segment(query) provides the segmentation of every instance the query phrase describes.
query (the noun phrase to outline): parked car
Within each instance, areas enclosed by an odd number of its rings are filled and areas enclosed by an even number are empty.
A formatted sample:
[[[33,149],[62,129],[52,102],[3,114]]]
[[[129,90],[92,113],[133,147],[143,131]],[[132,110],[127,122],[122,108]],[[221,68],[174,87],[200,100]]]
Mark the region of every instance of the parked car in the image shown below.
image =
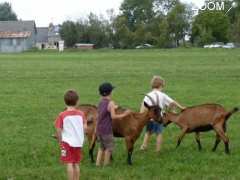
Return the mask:
[[[153,48],[154,46],[150,44],[144,44],[142,45],[136,46],[136,49],[142,49]]]
[[[204,48],[222,48],[229,49],[236,48],[236,45],[233,43],[228,43],[224,45],[224,43],[220,43],[222,42],[218,43],[214,43],[209,45],[204,45]]]
[[[231,49],[236,48],[235,44],[233,43],[228,43],[225,45],[223,45],[223,48],[227,49]]]
[[[218,43],[214,43],[209,45],[204,45],[204,48],[222,48],[224,45],[224,43],[220,42],[216,42]]]

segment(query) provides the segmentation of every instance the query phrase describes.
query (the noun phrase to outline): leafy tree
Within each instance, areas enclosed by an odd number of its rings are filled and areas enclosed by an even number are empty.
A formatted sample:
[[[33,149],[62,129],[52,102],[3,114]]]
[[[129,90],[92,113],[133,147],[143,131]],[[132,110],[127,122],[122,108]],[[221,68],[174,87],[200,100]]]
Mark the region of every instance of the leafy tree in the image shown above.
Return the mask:
[[[67,21],[63,23],[61,27],[60,34],[62,38],[65,42],[67,47],[72,47],[77,43],[78,35],[78,31],[75,23],[71,21]]]
[[[154,0],[124,0],[120,8],[121,11],[123,16],[125,16],[127,19],[127,24],[126,24],[129,29],[129,30],[134,31],[136,30],[136,26],[143,23],[144,24],[146,24],[150,22],[154,16],[153,4]]]
[[[170,47],[171,45],[171,40],[169,32],[169,25],[167,19],[168,18],[164,18],[159,25],[159,29],[161,30],[159,34],[159,38],[157,39],[157,43],[158,47],[165,48]]]
[[[111,44],[112,32],[113,34],[111,25],[108,21],[103,18],[92,13],[90,13],[86,19],[81,19],[77,22],[67,21],[63,23],[60,33],[62,37],[66,42],[67,47],[73,47],[75,43],[89,43],[94,44],[98,48],[107,47]]]
[[[238,42],[239,44],[240,40],[240,13],[237,18],[236,16],[236,19],[234,23],[235,24],[233,24],[231,29],[233,30],[231,32],[232,36],[232,41],[234,42]]]
[[[0,3],[0,21],[4,21],[17,20],[17,16],[15,12],[13,11],[10,3],[4,2],[5,3]]]
[[[170,10],[174,7],[175,7],[175,5],[181,1],[177,0],[154,0],[154,9],[156,13],[161,15],[162,14],[167,15]]]
[[[134,33],[130,31],[128,27],[127,26],[127,18],[124,16],[118,16],[115,20],[113,24],[114,30],[115,31],[114,46],[116,48],[122,48],[124,49],[129,48],[133,48],[134,46]]]
[[[240,13],[240,0],[236,0],[232,1],[224,1],[224,11],[227,16],[228,16],[231,23],[232,25],[235,21],[236,23],[237,18]],[[231,8],[231,9],[229,12],[228,10]]]
[[[170,11],[167,15],[167,19],[169,26],[169,32],[175,43],[177,47],[178,46],[180,45],[179,41],[182,40],[184,41],[189,29],[190,25],[189,24],[189,20],[190,14],[191,13],[187,12],[187,8],[186,5],[179,2],[176,3],[176,4]]]
[[[227,42],[229,38],[229,31],[230,23],[229,19],[225,14],[224,12],[218,11],[202,11],[196,16],[194,21],[193,24],[192,33],[192,37],[191,37],[193,42],[201,46],[208,43],[219,42]]]
[[[91,43],[95,44],[97,48],[104,47],[108,46],[109,40],[109,38],[107,34],[107,30],[108,24],[104,19],[100,19],[97,15],[94,15],[93,13],[89,13],[91,14],[88,16],[87,24],[85,24],[86,27],[89,40],[89,43]]]

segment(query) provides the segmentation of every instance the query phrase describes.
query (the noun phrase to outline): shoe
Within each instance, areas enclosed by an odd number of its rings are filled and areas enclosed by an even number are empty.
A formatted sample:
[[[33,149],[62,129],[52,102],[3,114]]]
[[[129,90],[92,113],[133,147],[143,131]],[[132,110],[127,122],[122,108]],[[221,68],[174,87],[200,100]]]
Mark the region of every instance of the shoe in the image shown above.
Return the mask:
[[[142,145],[140,149],[142,151],[144,151],[148,148],[146,146]]]

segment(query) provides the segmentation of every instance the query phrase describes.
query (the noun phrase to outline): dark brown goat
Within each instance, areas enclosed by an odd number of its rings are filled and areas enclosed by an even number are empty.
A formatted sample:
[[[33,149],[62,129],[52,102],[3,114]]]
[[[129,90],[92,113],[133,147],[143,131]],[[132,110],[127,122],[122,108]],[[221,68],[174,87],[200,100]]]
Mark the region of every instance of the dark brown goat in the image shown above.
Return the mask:
[[[195,132],[196,134],[196,141],[198,145],[199,150],[203,149],[202,148],[200,140],[200,132],[203,132],[213,130],[216,132],[216,141],[214,146],[212,150],[216,151],[217,147],[221,140],[224,142],[225,146],[225,151],[228,155],[230,153],[229,148],[229,139],[226,135],[225,133],[227,129],[227,121],[231,116],[233,114],[240,110],[238,109],[240,108],[234,108],[234,109],[230,111],[226,111],[221,105],[215,104],[203,104],[205,105],[201,105],[193,107],[188,108],[184,110],[179,114],[170,113],[170,112],[164,114],[163,118],[163,122],[165,126],[172,122],[173,122],[179,126],[182,130],[182,131],[178,139],[177,146],[177,148],[180,144],[186,133],[190,133]]]
[[[147,123],[149,120],[153,119],[157,120],[160,119],[161,110],[158,105],[151,106],[147,106],[149,105],[145,104],[148,109],[148,112],[142,113],[133,112],[129,115],[121,119],[114,119],[112,123],[113,123],[113,129],[114,137],[123,138],[125,139],[126,147],[127,147],[128,155],[127,161],[130,166],[132,163],[132,155],[134,147],[134,145],[136,141],[139,137],[144,127]],[[96,136],[95,131],[88,131],[88,137],[91,137],[92,141],[91,140],[89,154],[91,158],[92,162],[94,162],[93,153],[96,141]],[[88,128],[93,129],[97,128],[96,127],[96,123],[92,123],[92,124],[88,123]],[[119,114],[123,113],[126,109],[119,108],[115,111]],[[94,111],[94,113],[97,112],[97,107]],[[84,111],[84,109],[80,107],[81,110]]]

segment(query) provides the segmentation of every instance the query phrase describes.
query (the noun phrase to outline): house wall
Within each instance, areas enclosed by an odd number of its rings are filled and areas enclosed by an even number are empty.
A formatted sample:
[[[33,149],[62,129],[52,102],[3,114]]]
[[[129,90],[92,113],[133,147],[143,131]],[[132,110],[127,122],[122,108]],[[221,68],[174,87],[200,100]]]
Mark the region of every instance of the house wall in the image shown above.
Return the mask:
[[[0,39],[0,52],[10,53],[13,52],[20,52],[28,50],[32,48],[33,46],[32,38],[31,37],[29,38],[18,38]]]

